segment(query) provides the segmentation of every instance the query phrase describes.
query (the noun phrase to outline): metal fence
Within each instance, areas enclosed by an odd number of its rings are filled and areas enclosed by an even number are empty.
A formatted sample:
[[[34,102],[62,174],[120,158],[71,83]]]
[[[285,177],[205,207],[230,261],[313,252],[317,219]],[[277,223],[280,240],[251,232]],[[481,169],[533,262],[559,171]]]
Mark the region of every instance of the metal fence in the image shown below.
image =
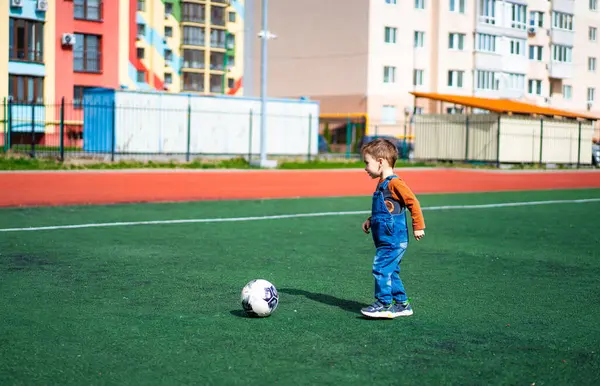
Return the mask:
[[[211,112],[195,110],[190,104],[160,109],[135,106],[122,106],[85,103],[81,101],[67,101],[63,99],[60,103],[28,104],[3,101],[0,112],[2,133],[0,137],[0,150],[37,157],[51,157],[63,160],[70,158],[84,158],[111,161],[126,159],[168,161],[188,161],[199,158],[220,158],[243,157],[250,161],[260,156],[260,110]],[[269,156],[301,158],[310,160],[314,158],[319,117],[278,114],[267,114],[276,127],[270,127],[269,135],[280,143],[285,142],[288,135],[288,143],[293,143],[298,151],[290,154],[289,145],[285,153],[269,152]],[[327,151],[327,145],[319,141],[320,150]],[[302,126],[300,130],[289,130],[293,125]],[[207,114],[211,117],[205,125],[203,119]],[[212,151],[217,148],[231,151]],[[159,121],[155,126],[149,123]]]
[[[505,164],[568,164],[572,165],[591,164],[592,138],[594,131],[593,122],[562,119],[553,119],[545,117],[513,116],[493,114],[429,114],[415,116],[415,143],[414,158],[419,160],[486,163]]]

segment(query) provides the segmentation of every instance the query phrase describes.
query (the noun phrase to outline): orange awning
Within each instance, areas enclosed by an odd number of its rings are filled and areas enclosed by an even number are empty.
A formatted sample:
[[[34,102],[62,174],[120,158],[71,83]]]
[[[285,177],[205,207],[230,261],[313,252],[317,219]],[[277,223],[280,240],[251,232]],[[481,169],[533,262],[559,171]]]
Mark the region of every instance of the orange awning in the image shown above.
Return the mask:
[[[497,99],[467,96],[445,94],[418,92],[409,92],[416,97],[425,98],[433,100],[456,104],[469,107],[482,109],[498,113],[531,114],[550,116],[557,116],[569,118],[576,118],[592,120],[599,120],[598,116],[577,113],[570,111],[540,106],[528,103],[504,99]]]

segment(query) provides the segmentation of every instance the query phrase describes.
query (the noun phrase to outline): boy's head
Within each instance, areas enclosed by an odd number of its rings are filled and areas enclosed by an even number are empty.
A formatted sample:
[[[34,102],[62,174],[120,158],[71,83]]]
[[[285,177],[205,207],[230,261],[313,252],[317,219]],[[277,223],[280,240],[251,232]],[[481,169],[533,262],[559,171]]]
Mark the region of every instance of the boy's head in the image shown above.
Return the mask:
[[[394,167],[398,157],[398,151],[396,146],[390,141],[386,139],[378,138],[364,145],[361,150],[362,156],[366,166],[365,170],[373,177],[376,177],[380,175],[382,170],[387,167],[392,168]]]

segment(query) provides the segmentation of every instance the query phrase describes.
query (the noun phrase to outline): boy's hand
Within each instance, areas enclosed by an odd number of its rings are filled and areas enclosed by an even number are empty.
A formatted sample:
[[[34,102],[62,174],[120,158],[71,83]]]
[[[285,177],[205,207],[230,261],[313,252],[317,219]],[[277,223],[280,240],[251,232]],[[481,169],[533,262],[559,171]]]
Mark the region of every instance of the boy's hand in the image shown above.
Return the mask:
[[[371,224],[370,219],[367,219],[362,225],[363,232],[364,231],[367,235],[369,232],[369,228],[370,230]]]
[[[425,234],[424,230],[415,230],[414,233],[414,238],[417,240],[419,240],[423,238]]]

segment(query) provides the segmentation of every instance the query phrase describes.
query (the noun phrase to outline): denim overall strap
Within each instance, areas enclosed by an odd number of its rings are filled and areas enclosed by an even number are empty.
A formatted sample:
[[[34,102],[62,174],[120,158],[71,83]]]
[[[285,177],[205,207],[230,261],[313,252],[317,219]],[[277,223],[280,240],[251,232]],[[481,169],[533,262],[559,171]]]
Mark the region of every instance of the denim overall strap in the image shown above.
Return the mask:
[[[391,215],[385,204],[384,192],[387,188],[392,178],[397,178],[397,176],[393,175],[388,177],[383,181],[379,184],[376,190],[373,195],[372,206],[372,217],[378,217],[391,218]]]

